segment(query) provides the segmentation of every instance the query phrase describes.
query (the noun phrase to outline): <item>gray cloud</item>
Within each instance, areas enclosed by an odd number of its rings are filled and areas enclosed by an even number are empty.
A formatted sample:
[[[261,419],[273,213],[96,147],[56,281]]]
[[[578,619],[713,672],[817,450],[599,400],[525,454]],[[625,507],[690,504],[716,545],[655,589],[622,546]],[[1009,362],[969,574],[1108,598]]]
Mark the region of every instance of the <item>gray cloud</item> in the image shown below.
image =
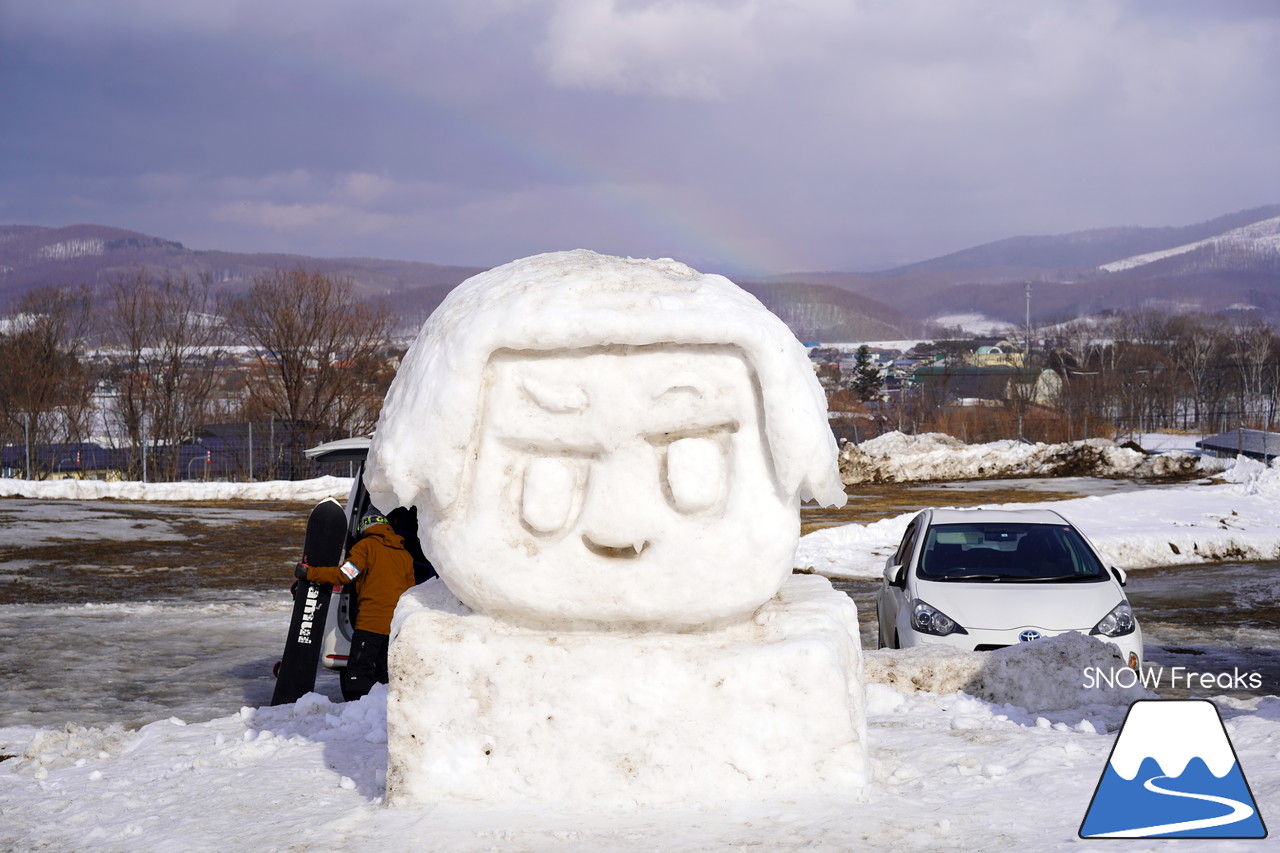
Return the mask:
[[[199,247],[409,258],[445,263],[494,264],[531,252],[580,246],[631,255],[672,255],[706,265],[784,269],[859,269],[919,259],[1000,237],[1122,224],[1181,224],[1280,199],[1275,152],[1280,15],[1267,3],[1179,3],[1072,0],[958,2],[815,0],[636,1],[572,0],[437,4],[408,0],[167,3],[156,0],[50,0],[0,9],[0,221],[51,224],[94,221],[146,231]]]

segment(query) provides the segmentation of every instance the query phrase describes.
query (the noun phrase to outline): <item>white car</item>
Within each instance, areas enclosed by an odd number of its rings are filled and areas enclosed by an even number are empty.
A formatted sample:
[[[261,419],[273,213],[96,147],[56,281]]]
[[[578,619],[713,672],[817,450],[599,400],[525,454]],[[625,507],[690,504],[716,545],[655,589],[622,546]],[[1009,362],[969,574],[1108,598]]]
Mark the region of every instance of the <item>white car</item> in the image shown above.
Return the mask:
[[[1115,646],[1126,665],[1138,670],[1144,654],[1141,630],[1124,593],[1126,576],[1120,569],[1106,567],[1089,541],[1057,511],[1041,510],[926,509],[911,521],[897,550],[887,561],[877,602],[880,647],[899,648],[938,643],[976,651],[990,650],[1072,631],[1090,634]]]

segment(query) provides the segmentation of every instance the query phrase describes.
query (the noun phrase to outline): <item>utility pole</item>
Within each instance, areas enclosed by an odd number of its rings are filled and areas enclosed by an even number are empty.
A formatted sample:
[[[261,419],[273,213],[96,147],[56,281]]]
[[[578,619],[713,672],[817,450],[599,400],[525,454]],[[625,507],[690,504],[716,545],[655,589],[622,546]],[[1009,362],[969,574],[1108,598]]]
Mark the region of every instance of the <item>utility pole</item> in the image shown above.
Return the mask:
[[[24,414],[24,440],[26,467],[26,477],[28,480],[32,479],[32,458],[30,438],[31,418],[30,411]]]
[[[1263,460],[1264,464],[1270,464],[1271,460],[1268,453],[1268,440],[1270,431],[1271,409],[1266,412],[1264,423],[1263,438]]]
[[[1032,334],[1030,315],[1030,310],[1032,290],[1032,283],[1028,280],[1025,284],[1026,308],[1025,329],[1026,327],[1026,345],[1025,354],[1029,367],[1030,357],[1031,338]]]

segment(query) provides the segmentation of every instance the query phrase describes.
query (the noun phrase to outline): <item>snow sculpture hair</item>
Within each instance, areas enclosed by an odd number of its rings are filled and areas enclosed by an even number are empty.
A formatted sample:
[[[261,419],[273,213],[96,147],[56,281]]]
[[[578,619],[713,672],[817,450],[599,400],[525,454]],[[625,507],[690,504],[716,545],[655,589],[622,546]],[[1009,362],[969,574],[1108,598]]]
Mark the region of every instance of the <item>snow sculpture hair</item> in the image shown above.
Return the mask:
[[[721,275],[703,275],[676,261],[624,259],[579,249],[521,259],[472,277],[453,290],[424,324],[386,398],[366,466],[365,483],[379,506],[416,506],[426,528],[447,514],[459,494],[481,414],[484,370],[492,354],[500,350],[542,352],[597,347],[667,344],[715,344],[736,346],[745,354],[760,383],[765,430],[779,487],[792,497],[812,498],[827,506],[843,505],[845,495],[836,464],[837,447],[827,423],[826,400],[803,347],[785,325],[756,299]]]

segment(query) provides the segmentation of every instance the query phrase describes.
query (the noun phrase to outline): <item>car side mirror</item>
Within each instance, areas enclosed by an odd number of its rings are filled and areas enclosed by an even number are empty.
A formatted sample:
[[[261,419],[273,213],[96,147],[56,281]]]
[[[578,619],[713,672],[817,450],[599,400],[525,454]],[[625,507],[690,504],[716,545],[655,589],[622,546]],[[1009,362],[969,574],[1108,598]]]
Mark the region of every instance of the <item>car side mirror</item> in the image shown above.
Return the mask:
[[[1127,575],[1123,570],[1113,566],[1111,567],[1111,571],[1118,582],[1122,587],[1127,585]]]
[[[889,565],[884,570],[883,575],[885,582],[891,586],[903,586],[905,581],[905,574],[904,567],[900,565]]]

